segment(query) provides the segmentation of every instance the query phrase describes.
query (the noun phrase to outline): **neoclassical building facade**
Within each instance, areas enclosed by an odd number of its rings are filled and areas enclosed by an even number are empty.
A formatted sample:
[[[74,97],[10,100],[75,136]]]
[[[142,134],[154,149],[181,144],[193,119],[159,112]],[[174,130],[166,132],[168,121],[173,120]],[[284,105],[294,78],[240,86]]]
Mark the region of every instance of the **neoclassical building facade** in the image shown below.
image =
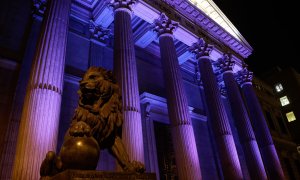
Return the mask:
[[[73,112],[77,105],[79,81],[89,66],[98,66],[113,70],[122,90],[123,112],[124,119],[122,137],[131,160],[142,161],[145,165],[146,171],[156,173],[157,179],[284,179],[282,168],[268,127],[252,85],[252,73],[243,62],[252,52],[252,48],[215,4],[210,0],[110,0],[57,0],[33,1],[32,16],[28,28],[24,53],[19,57],[20,61],[14,61],[12,56],[4,56],[0,61],[1,69],[12,73],[11,89],[14,95],[7,93],[10,99],[0,105],[9,107],[3,119],[3,129],[1,143],[1,179],[39,179],[39,166],[49,150],[56,151],[61,147],[64,134],[69,125]],[[106,150],[101,153],[97,169],[114,171],[116,167],[114,159]],[[1,76],[1,82],[8,78]]]

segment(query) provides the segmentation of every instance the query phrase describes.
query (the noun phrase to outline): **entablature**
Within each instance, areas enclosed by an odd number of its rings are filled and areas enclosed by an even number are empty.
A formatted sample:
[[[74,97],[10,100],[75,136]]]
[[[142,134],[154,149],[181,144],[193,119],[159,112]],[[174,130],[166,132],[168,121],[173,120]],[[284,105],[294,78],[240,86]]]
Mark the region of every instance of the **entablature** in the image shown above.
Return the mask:
[[[138,30],[139,34],[136,33],[135,40],[136,45],[142,48],[146,48],[157,40],[156,34],[150,29],[146,27],[147,24],[151,25],[159,16],[163,11],[171,20],[179,22],[179,26],[174,33],[174,38],[188,46],[189,46],[198,41],[199,37],[203,38],[208,43],[214,45],[214,49],[211,54],[212,60],[215,61],[225,53],[231,53],[236,63],[234,68],[234,72],[240,70],[243,59],[248,57],[252,52],[252,48],[243,37],[239,34],[238,39],[225,30],[225,29],[190,2],[186,0],[139,0],[132,8],[134,16],[138,17],[146,23]],[[109,6],[110,0],[105,0],[101,1],[95,0],[74,0],[72,5],[71,14],[72,17],[88,22],[92,19],[95,23],[100,25],[105,28],[109,27],[113,21],[113,9]],[[181,52],[178,57],[180,65],[184,63],[189,59],[193,59],[193,55],[187,50]],[[218,12],[222,12],[219,9]]]
[[[165,98],[157,96],[153,94],[146,92],[145,92],[140,95],[140,103],[143,104],[148,104],[151,106],[150,111],[152,111],[158,114],[164,115],[168,115],[167,102],[167,101]],[[195,108],[188,106],[191,118],[197,119],[198,120],[207,121],[207,117],[201,114],[195,113],[194,110]]]

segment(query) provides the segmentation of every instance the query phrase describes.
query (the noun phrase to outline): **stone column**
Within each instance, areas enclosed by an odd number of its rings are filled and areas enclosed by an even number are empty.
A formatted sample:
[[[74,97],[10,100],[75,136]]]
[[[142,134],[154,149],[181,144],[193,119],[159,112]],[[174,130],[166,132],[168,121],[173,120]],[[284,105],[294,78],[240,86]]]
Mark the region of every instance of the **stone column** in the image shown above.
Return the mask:
[[[135,0],[114,0],[112,5],[114,8],[114,69],[118,82],[121,87],[122,91],[123,113],[124,120],[123,124],[122,137],[124,144],[129,156],[130,160],[140,161],[140,162],[144,163],[144,156],[143,139],[141,119],[140,108],[140,103],[138,85],[136,62],[133,36],[131,24],[131,20],[132,12],[131,7],[135,2]]]
[[[266,174],[261,156],[257,143],[250,120],[241,95],[238,85],[235,80],[233,72],[233,67],[235,63],[232,59],[230,54],[224,54],[222,58],[218,59],[216,65],[222,74],[224,82],[227,92],[227,96],[229,100],[231,106],[231,110],[237,129],[240,141],[242,145],[247,165],[251,179],[268,179]]]
[[[25,96],[26,91],[26,87],[28,83],[30,74],[30,69],[34,56],[35,51],[34,50],[36,47],[41,28],[42,21],[46,7],[46,2],[43,0],[33,0],[33,9],[31,27],[29,35],[27,40],[26,47],[22,61],[22,64],[20,70],[16,89],[12,107],[13,111],[11,111],[7,128],[6,133],[4,139],[4,144],[2,144],[3,149],[0,153],[0,179],[11,179],[13,166],[15,155],[17,143],[18,133],[20,122]]]
[[[225,179],[243,179],[243,176],[237,152],[230,126],[224,105],[222,101],[216,78],[213,71],[211,61],[209,55],[212,49],[212,46],[207,44],[202,38],[196,43],[195,43],[190,47],[190,51],[195,54],[195,58],[197,59],[199,66],[201,77],[203,84],[209,119],[211,122],[214,135],[216,139],[216,143],[219,155],[221,162],[223,175]]]
[[[156,31],[159,37],[160,53],[161,54],[162,68],[164,73],[165,85],[167,96],[168,112],[171,123],[172,129],[172,136],[174,144],[175,156],[179,179],[192,180],[198,179],[202,179],[201,174],[200,166],[191,119],[189,113],[187,99],[184,89],[179,65],[176,50],[174,45],[173,36],[173,31],[179,24],[167,18],[165,14],[161,14],[159,19],[155,20],[154,25],[155,26],[154,31]]]
[[[69,16],[70,4],[70,0],[53,0],[48,2],[48,13],[44,21],[43,27],[43,31],[40,38],[35,55],[26,94],[19,130],[16,153],[13,170],[13,179],[39,179],[39,169],[42,161],[45,157],[46,153],[51,150],[55,151],[56,147],[58,131],[60,108],[63,80],[65,56],[67,37]]]
[[[251,121],[254,128],[255,135],[257,139],[260,150],[262,157],[269,179],[284,179],[284,175],[282,169],[275,147],[269,130],[263,113],[261,107],[254,90],[252,84],[252,79],[253,73],[249,71],[244,66],[244,69],[238,72],[237,80],[241,87],[249,112],[250,117],[252,121]]]

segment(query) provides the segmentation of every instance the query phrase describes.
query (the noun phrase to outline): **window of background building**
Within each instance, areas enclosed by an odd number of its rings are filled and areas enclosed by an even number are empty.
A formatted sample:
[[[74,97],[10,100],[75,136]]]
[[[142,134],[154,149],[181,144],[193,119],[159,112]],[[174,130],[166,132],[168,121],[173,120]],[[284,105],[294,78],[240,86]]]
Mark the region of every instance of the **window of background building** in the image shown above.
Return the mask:
[[[292,112],[286,113],[286,116],[288,120],[288,122],[291,122],[296,120],[296,118],[293,112],[294,111],[290,111]]]
[[[288,96],[284,96],[280,98],[281,105],[284,106],[289,104],[290,103],[287,97]]]
[[[279,83],[275,85],[275,88],[276,92],[281,92],[283,89],[283,87],[281,83]]]

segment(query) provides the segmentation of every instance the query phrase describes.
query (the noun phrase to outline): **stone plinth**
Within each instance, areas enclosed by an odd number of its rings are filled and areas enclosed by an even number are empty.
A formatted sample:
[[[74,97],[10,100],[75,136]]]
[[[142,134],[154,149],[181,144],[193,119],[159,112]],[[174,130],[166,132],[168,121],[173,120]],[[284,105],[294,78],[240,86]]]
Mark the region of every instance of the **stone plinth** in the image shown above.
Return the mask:
[[[145,173],[141,174],[124,172],[109,172],[90,170],[66,170],[50,178],[41,178],[41,180],[96,180],[100,179],[103,180],[154,180],[157,178],[156,177],[155,173]]]

